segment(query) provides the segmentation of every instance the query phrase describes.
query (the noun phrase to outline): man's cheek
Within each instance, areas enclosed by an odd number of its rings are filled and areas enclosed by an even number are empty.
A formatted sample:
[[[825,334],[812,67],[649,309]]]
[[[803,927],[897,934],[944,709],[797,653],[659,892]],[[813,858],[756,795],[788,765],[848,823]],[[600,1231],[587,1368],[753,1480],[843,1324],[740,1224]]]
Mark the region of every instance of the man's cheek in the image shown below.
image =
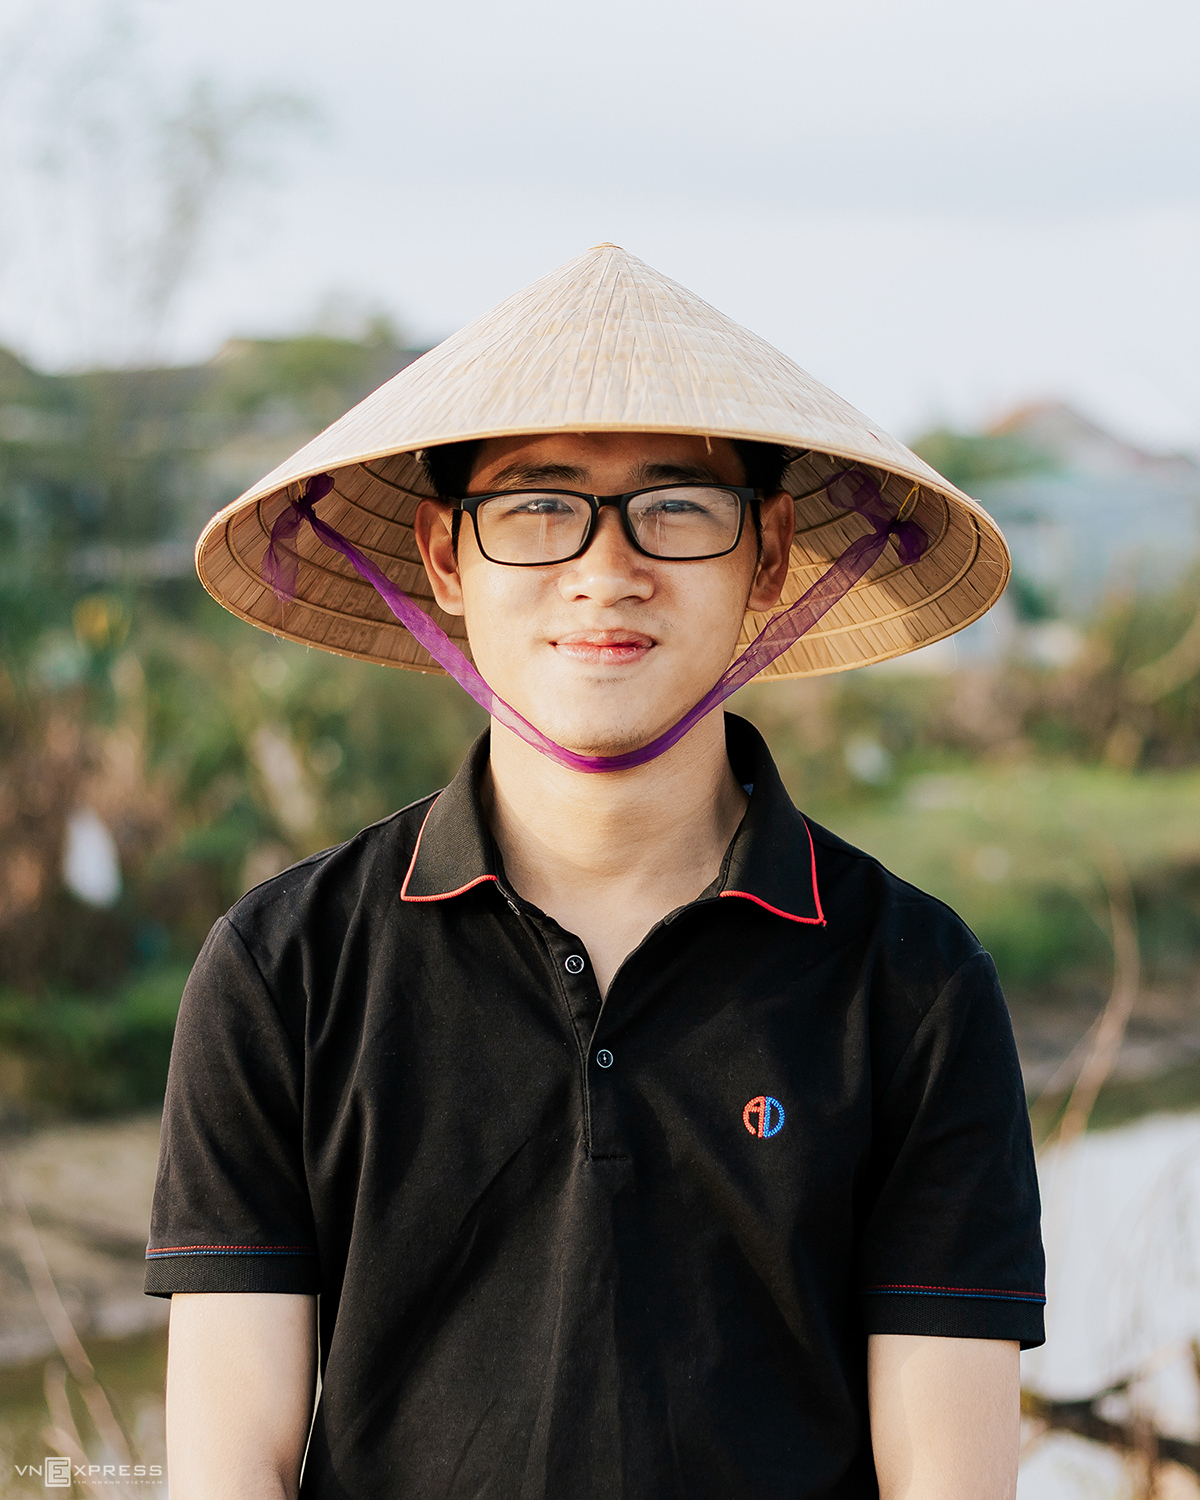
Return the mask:
[[[536,664],[538,642],[527,617],[508,600],[476,595],[466,603],[465,622],[475,664],[492,687],[503,695],[503,683],[522,681]]]

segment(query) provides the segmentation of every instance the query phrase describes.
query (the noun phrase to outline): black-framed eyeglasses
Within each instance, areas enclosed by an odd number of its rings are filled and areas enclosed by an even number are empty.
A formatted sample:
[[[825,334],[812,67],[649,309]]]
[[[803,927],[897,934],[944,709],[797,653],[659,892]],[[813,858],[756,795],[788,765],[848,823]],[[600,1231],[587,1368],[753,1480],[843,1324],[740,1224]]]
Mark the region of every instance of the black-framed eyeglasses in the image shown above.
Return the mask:
[[[621,494],[601,496],[545,488],[511,490],[464,496],[456,504],[471,517],[480,553],[491,562],[512,566],[544,566],[570,561],[583,554],[594,536],[601,506],[617,506],[628,541],[639,553],[660,560],[707,560],[728,554],[740,544],[747,505],[760,492],[748,487],[677,483],[649,487]]]

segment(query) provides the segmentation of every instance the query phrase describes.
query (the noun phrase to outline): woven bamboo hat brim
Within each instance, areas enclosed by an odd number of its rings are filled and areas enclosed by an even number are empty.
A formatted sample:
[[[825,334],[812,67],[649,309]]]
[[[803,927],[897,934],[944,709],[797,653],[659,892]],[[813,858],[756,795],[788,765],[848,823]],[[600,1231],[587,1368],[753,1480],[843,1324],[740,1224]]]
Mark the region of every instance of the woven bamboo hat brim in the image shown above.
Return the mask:
[[[778,443],[797,452],[783,483],[797,499],[797,533],[781,608],[797,600],[869,523],[827,501],[819,486],[852,465],[871,476],[895,508],[924,527],[930,545],[916,564],[902,567],[893,547],[814,627],[763,673],[764,678],[823,674],[899,656],[956,632],[979,617],[1000,597],[1011,566],[1003,535],[982,507],[770,345],[617,246],[601,245],[536,281],[404,369],[212,519],[196,545],[197,570],[208,593],[242,619],[282,637],[362,660],[423,671],[441,671],[395,619],[380,596],[306,527],[300,529],[295,599],[282,605],[262,580],[262,560],[273,522],[313,474],[331,473],[335,489],[320,505],[319,515],[364,552],[469,654],[463,620],[443,614],[434,603],[411,528],[418,499],[432,493],[416,454],[433,445],[478,438],[553,432],[622,431],[683,433]],[[763,629],[771,614],[746,614],[739,651]]]

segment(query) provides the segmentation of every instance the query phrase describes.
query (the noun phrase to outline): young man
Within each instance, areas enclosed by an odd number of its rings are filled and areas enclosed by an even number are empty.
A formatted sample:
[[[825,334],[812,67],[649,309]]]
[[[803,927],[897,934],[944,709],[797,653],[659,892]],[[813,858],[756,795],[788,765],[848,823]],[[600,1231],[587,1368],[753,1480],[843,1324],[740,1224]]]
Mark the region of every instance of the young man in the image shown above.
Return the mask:
[[[213,931],[186,990],[172,1061],[147,1289],[173,1298],[167,1400],[173,1500],[295,1496],[317,1497],[869,1497],[904,1500],[1003,1500],[1015,1493],[1019,1344],[1041,1341],[1041,1267],[1035,1171],[1011,1031],[989,958],[953,914],[807,820],[791,804],[757,732],[710,707],[741,642],[772,618],[748,667],[774,656],[790,672],[895,654],[981,613],[1004,582],[994,529],[972,504],[758,341],[613,247],[600,247],[428,355],[211,524],[197,552],[205,584],[246,619],[348,654],[427,664],[388,621],[364,579],[492,712],[492,724],[449,787],[249,893]],[[470,640],[472,667],[429,619]]]

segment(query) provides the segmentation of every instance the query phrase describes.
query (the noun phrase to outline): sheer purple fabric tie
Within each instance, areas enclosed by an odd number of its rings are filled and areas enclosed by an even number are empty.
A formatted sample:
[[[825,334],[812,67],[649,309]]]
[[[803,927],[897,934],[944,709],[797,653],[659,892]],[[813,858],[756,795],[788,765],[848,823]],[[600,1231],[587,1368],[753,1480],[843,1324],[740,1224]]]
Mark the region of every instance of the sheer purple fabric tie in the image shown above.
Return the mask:
[[[638,750],[612,756],[584,756],[558,745],[498,696],[444,631],[351,542],[316,515],[314,506],[334,489],[333,477],[326,473],[309,479],[302,497],[286,508],[274,522],[262,564],[262,577],[282,603],[295,598],[298,555],[282,546],[295,540],[302,522],[307,521],[319,539],[346,559],[358,574],[378,591],[394,615],[428,653],[491,716],[544,755],[571,770],[591,773],[630,769],[650,761],[676,744],[696,723],[785,652],[858,582],[876,562],[890,539],[894,539],[902,565],[914,564],[928,547],[928,536],[915,521],[896,518],[873,480],[851,469],[836,476],[825,487],[826,496],[838,507],[856,512],[872,523],[872,530],[850,544],[808,591],[791,606],[775,615],[742,655],[735,660],[709,692],[670,729]]]

